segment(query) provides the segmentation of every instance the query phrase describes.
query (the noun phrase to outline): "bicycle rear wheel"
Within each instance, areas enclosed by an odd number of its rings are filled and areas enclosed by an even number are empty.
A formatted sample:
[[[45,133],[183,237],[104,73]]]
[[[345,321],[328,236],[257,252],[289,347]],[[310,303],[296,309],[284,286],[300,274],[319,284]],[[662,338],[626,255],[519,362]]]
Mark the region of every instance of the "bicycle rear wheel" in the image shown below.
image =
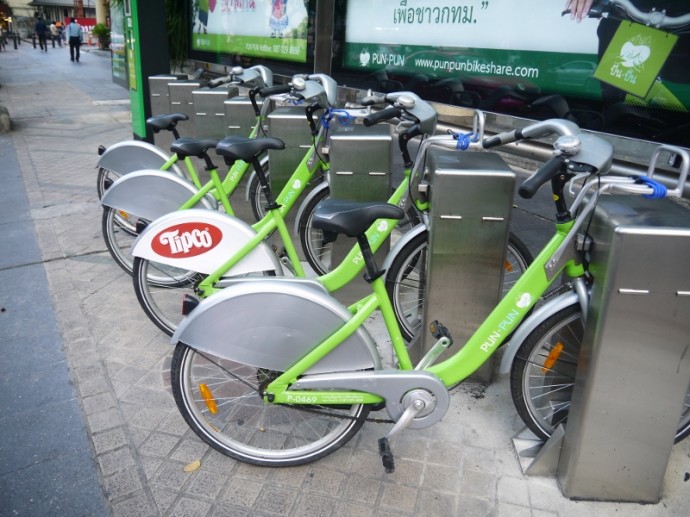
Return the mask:
[[[397,320],[404,338],[409,341],[414,337],[421,327],[424,310],[424,298],[426,282],[426,268],[428,237],[428,230],[420,233],[403,246],[395,257],[386,273],[386,287],[394,309]],[[502,295],[506,294],[531,263],[533,259],[528,249],[519,238],[511,233],[509,236],[503,278]]]
[[[559,424],[566,424],[574,387],[578,358],[584,333],[584,325],[579,303],[576,303],[552,315],[535,328],[523,342],[518,350],[512,365],[510,379],[512,396],[517,412],[530,430],[542,440],[548,439]],[[676,444],[690,434],[690,390],[687,395],[675,439]]]
[[[266,385],[278,376],[276,372],[203,355],[182,343],[178,343],[173,356],[171,368],[172,391],[179,410],[187,423],[202,440],[220,452],[241,461],[262,466],[293,466],[312,462],[333,452],[349,441],[363,425],[369,412],[369,406],[330,407],[281,405],[265,403],[260,394]]]

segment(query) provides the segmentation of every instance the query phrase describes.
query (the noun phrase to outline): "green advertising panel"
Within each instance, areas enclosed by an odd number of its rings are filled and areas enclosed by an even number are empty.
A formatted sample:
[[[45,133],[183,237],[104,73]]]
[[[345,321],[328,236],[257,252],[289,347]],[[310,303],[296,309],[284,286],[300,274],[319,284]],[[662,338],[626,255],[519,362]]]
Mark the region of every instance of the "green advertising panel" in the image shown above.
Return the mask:
[[[307,62],[307,35],[308,23],[307,0],[198,0],[193,2],[193,17],[192,50],[217,53],[224,53],[297,62]]]
[[[619,27],[601,59],[594,75],[598,79],[639,97],[645,97],[649,92],[678,38],[674,35],[635,23],[623,23]]]
[[[565,3],[548,0],[531,0],[527,3],[508,0],[466,0],[461,2],[444,0],[348,0],[343,61],[342,65],[346,70],[392,75],[423,76],[432,81],[456,79],[466,84],[480,84],[489,88],[505,85],[517,85],[547,93],[556,93],[580,99],[600,100],[602,96],[602,80],[644,100],[650,91],[660,69],[673,46],[676,36],[649,28],[643,33],[638,30],[642,25],[623,22],[627,27],[635,26],[635,34],[625,32],[611,43],[611,52],[600,65],[599,52],[601,19],[585,17],[579,21],[562,11]],[[690,106],[690,97],[684,85],[664,80],[663,89],[657,86],[654,91],[664,91],[663,102],[675,105]],[[651,54],[642,67],[637,53],[644,45],[650,45]],[[655,105],[664,105],[658,97]]]

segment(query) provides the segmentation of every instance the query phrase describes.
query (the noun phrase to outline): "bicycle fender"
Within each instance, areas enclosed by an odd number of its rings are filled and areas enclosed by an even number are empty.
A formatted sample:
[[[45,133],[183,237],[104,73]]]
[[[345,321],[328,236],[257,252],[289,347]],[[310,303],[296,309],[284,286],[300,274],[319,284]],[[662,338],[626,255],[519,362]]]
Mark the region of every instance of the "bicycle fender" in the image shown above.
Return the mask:
[[[384,260],[382,267],[383,270],[388,270],[390,267],[393,261],[400,252],[401,249],[410,241],[418,235],[429,230],[425,224],[418,224],[408,231],[400,238],[389,252]]]
[[[219,212],[201,209],[190,209],[166,214],[148,225],[134,242],[132,252],[134,256],[204,274],[210,274],[234,255],[251,239],[257,234],[248,224],[235,217]],[[257,246],[225,274],[225,277],[270,271],[282,274],[282,268],[275,254],[267,243],[261,242]]]
[[[163,150],[152,144],[142,141],[131,140],[117,143],[107,148],[105,152],[98,158],[97,167],[107,169],[123,175],[143,169],[159,169],[170,159],[170,155],[166,154]],[[175,163],[169,170],[178,176],[184,177],[181,169]]]
[[[329,188],[328,182],[323,181],[311,190],[304,200],[300,205],[296,214],[294,226],[294,231],[293,235],[299,235],[299,225],[305,208],[310,201],[322,191]]]
[[[547,302],[536,310],[526,319],[522,322],[513,335],[510,341],[504,348],[499,371],[502,374],[508,373],[518,349],[524,340],[539,324],[552,315],[561,310],[573,304],[579,304],[579,299],[577,294],[573,291],[558,296]]]
[[[101,200],[102,205],[133,214],[141,218],[152,221],[168,213],[176,211],[187,201],[198,192],[195,186],[182,178],[163,171],[151,169],[146,169],[130,173],[117,179],[105,192]],[[194,207],[213,210],[217,208],[216,202],[206,195]]]
[[[351,315],[343,305],[325,291],[322,285],[315,280],[287,278],[259,279],[240,281],[205,299],[182,321],[171,338],[172,344],[183,343],[203,353],[254,367],[274,371],[285,371],[318,345],[321,341],[339,328]],[[357,371],[381,368],[381,362],[373,340],[364,326],[360,326],[354,333],[310,368],[308,374]]]

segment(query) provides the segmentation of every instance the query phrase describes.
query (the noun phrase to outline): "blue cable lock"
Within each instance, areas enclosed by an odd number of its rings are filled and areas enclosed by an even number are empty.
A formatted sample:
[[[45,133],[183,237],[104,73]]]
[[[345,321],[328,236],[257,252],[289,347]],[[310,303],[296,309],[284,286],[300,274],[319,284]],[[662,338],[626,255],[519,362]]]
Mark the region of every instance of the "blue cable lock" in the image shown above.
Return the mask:
[[[356,118],[346,111],[347,110],[339,109],[329,108],[323,116],[322,114],[321,121],[322,125],[327,129],[329,129],[329,123],[333,118],[337,118],[338,122],[343,125],[348,125],[353,122]]]
[[[463,151],[468,149],[471,143],[475,143],[479,140],[479,136],[472,133],[455,133],[449,130],[449,132],[457,142],[456,148]]]
[[[636,184],[643,184],[648,186],[652,188],[653,192],[650,194],[643,194],[643,198],[654,199],[658,199],[666,197],[667,193],[667,189],[666,186],[647,176],[633,176]]]

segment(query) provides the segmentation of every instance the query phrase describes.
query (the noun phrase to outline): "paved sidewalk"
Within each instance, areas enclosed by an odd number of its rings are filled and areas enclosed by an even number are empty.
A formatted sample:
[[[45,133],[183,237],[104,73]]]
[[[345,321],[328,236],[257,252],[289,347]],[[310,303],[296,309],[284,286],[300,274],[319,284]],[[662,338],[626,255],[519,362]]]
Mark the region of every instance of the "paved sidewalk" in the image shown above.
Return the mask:
[[[219,454],[200,441],[183,421],[170,394],[169,366],[172,349],[168,341],[143,314],[133,293],[131,279],[112,262],[101,237],[101,209],[95,194],[96,148],[132,137],[126,90],[111,83],[109,59],[85,51],[80,63],[70,63],[66,48],[43,54],[23,42],[19,49],[0,53],[0,102],[8,107],[15,128],[12,133],[0,136],[0,204],[3,213],[0,222],[0,348],[3,352],[0,377],[0,515],[229,516],[392,516],[409,515],[432,516],[679,516],[690,512],[690,439],[675,447],[666,475],[663,500],[657,505],[575,502],[563,497],[553,477],[524,477],[510,439],[523,428],[511,402],[506,379],[499,379],[487,388],[469,384],[453,389],[451,407],[442,423],[424,431],[407,431],[395,442],[396,472],[385,475],[377,450],[377,439],[386,433],[390,425],[367,424],[351,442],[332,455],[308,466],[280,469],[252,467]],[[182,468],[200,459],[201,468],[187,474]]]

